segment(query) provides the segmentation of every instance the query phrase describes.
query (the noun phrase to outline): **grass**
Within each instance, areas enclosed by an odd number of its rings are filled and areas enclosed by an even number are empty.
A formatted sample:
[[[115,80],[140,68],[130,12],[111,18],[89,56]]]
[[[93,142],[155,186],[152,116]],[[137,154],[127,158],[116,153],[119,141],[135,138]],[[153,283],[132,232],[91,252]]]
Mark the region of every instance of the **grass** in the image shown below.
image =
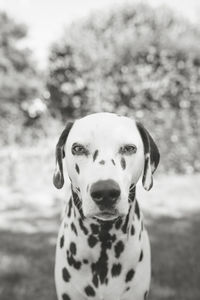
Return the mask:
[[[0,181],[0,194],[1,198],[0,239],[1,243],[0,250],[0,299],[5,300],[52,300],[56,299],[53,275],[54,256],[56,239],[58,228],[61,203],[60,199],[64,199],[64,191],[57,191],[52,187],[53,157],[53,148],[48,151],[43,148],[29,150],[13,149],[0,153],[0,170],[2,175]],[[152,282],[150,300],[200,300],[200,290],[199,286],[200,280],[200,234],[200,179],[200,175],[174,176],[157,176],[153,189],[148,193],[139,188],[138,198],[144,212],[146,225],[150,235],[152,251]]]
[[[194,214],[177,220],[170,217],[161,218],[152,223],[149,230],[152,243],[152,260],[153,270],[152,291],[152,295],[151,299],[165,299],[169,300],[176,299],[191,300],[200,299],[200,290],[199,286],[200,274],[200,267],[199,263],[200,259],[200,253],[199,249],[200,243],[200,234],[199,236],[200,223],[199,214]]]

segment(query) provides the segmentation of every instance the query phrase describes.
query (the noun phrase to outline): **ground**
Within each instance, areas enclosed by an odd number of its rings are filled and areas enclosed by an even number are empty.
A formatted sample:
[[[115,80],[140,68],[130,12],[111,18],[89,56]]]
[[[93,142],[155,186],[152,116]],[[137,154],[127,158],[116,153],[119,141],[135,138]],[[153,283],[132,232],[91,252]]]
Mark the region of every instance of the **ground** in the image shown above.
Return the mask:
[[[42,152],[41,149],[24,150],[18,149],[2,152],[0,156],[0,170],[2,175],[0,181],[0,194],[1,198],[0,207],[1,214],[0,223],[0,299],[5,300],[56,300],[53,274],[53,270],[56,238],[59,224],[61,205],[62,201],[65,197],[65,191],[59,191],[53,188],[52,181],[53,163],[52,152],[47,152],[44,147]],[[150,235],[152,250],[152,282],[150,300],[195,300],[200,299],[200,250],[200,234],[200,175],[179,176],[171,175],[165,176],[158,173],[152,191],[146,192],[139,186],[138,198],[145,216],[145,222]]]

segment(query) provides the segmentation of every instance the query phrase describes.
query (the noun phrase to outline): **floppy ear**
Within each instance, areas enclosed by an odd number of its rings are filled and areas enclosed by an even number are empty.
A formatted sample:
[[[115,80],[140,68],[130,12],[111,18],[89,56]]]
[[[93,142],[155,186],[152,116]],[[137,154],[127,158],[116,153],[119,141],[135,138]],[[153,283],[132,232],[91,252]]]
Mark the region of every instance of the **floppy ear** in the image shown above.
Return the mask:
[[[56,146],[55,157],[56,155],[56,166],[53,178],[53,182],[55,186],[55,187],[59,189],[63,187],[64,183],[63,165],[62,161],[65,156],[64,147],[69,133],[73,125],[73,122],[68,122],[59,139]]]
[[[160,158],[159,150],[158,149],[154,141],[149,133],[144,127],[141,123],[137,122],[136,124],[141,136],[143,142],[144,148],[144,156],[145,158],[143,176],[142,181],[144,189],[148,191],[152,188],[153,184],[153,176],[152,176],[156,169],[158,165]]]

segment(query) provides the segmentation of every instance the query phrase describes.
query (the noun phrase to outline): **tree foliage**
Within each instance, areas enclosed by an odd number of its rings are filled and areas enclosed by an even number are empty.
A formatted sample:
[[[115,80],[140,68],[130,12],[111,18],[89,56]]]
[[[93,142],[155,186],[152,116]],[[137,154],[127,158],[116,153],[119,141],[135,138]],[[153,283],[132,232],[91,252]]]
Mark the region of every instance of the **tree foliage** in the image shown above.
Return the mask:
[[[23,41],[27,34],[27,30],[24,24],[18,24],[10,18],[4,13],[0,13],[0,100],[1,134],[6,143],[10,137],[11,141],[15,135],[20,135],[17,131],[17,126],[19,131],[23,130],[21,127],[25,120],[25,116],[23,111],[22,104],[25,101],[29,101],[38,96],[41,89],[41,82],[33,60],[32,61],[31,51],[23,47]],[[7,130],[5,135],[5,129]]]
[[[48,86],[51,95],[50,102],[50,108],[64,118],[81,116],[87,113],[99,111],[112,111],[130,116],[135,115],[145,123],[149,130],[153,132],[160,145],[161,153],[164,157],[163,168],[183,172],[192,172],[200,169],[200,163],[197,151],[200,145],[199,131],[200,104],[199,100],[200,90],[200,31],[185,20],[177,17],[169,10],[165,8],[153,9],[146,5],[126,5],[105,12],[93,14],[89,18],[73,24],[67,29],[63,38],[54,45],[50,54]]]

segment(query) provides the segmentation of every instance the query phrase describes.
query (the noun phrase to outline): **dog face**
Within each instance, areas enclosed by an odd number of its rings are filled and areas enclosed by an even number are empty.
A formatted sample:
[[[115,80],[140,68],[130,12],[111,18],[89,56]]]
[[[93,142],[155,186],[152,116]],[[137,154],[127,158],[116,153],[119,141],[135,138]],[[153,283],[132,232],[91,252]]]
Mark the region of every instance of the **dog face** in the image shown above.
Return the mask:
[[[146,189],[150,189],[152,185],[152,174],[158,163],[159,159],[159,154],[154,142],[148,133],[141,124],[137,124],[134,120],[109,113],[100,113],[90,115],[76,121],[73,125],[69,125],[63,132],[57,145],[57,150],[56,154],[58,167],[54,177],[54,184],[59,188],[64,184],[62,161],[65,152],[65,167],[72,184],[72,188],[78,195],[81,200],[83,213],[85,217],[96,217],[102,219],[110,219],[126,215],[129,208],[129,197],[130,187],[136,184],[143,172],[143,184]],[[150,146],[153,141],[157,154],[151,154],[151,150]],[[58,153],[60,149],[60,158]]]

